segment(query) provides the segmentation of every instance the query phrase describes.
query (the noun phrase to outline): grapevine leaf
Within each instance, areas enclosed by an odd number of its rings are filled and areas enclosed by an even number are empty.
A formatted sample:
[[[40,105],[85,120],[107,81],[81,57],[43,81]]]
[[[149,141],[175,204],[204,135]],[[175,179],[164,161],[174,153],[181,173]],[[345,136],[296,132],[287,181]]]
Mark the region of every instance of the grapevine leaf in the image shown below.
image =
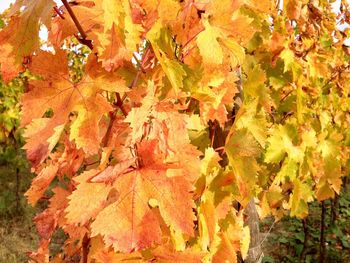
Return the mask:
[[[0,53],[1,51],[0,62],[1,70],[4,80],[8,81],[17,75],[19,72],[23,70],[22,66],[23,58],[30,55],[35,50],[39,49],[40,44],[39,35],[40,23],[44,24],[47,28],[51,28],[51,11],[54,5],[53,0],[39,0],[35,1],[21,0],[16,2],[11,11],[13,13],[20,13],[17,17],[11,19],[9,26],[0,31]]]
[[[105,245],[112,245],[116,251],[129,252],[146,248],[155,243],[160,243],[161,239],[161,230],[156,213],[150,208],[148,203],[151,198],[157,200],[159,204],[159,210],[166,223],[180,230],[189,235],[193,234],[192,229],[193,221],[191,195],[189,194],[190,188],[188,182],[180,177],[174,177],[170,178],[166,176],[166,170],[153,170],[145,168],[117,177],[113,186],[119,194],[118,199],[98,214],[91,227],[93,236],[100,234],[104,237]],[[119,218],[119,220],[114,220],[114,218]]]
[[[102,183],[87,183],[88,179],[95,175],[100,171],[96,170],[90,170],[77,177],[75,180],[78,184],[76,190],[68,197],[70,201],[66,211],[67,214],[66,217],[71,223],[77,223],[84,224],[92,218],[96,216],[101,209],[103,209],[103,204],[105,204],[108,196],[112,188]],[[92,196],[91,193],[95,193]]]
[[[50,184],[51,182],[54,178],[55,177],[58,170],[58,166],[57,164],[53,164],[43,168],[36,178],[33,181],[31,186],[25,194],[28,199],[28,201],[33,207],[41,197]]]

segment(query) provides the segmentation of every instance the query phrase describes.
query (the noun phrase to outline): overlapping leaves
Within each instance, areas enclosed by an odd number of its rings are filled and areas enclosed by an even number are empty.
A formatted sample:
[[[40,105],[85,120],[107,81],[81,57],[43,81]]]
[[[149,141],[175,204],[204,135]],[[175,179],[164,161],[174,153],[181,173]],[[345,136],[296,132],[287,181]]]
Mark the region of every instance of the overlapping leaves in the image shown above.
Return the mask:
[[[55,7],[50,0],[18,0],[5,16],[6,25],[0,32],[0,68],[3,79],[8,81],[19,73],[29,70],[27,90],[22,100],[22,126],[26,128],[26,151],[37,175],[26,195],[33,206],[44,196],[50,199],[50,206],[35,218],[41,238],[39,250],[30,254],[33,259],[43,263],[49,259],[49,244],[53,234],[59,227],[68,235],[63,252],[55,256],[56,261],[77,257],[104,262],[136,261],[195,262],[221,262],[225,260],[235,262],[239,252],[245,259],[249,245],[249,230],[244,224],[242,209],[238,210],[238,201],[244,207],[255,197],[261,217],[272,214],[279,218],[290,211],[291,216],[307,216],[307,203],[316,198],[321,201],[332,197],[340,191],[342,177],[349,171],[349,54],[340,46],[348,33],[339,31],[328,3],[322,2],[284,1],[282,13],[269,1],[235,1],[117,0],[74,1],[68,6]],[[83,44],[90,43],[91,52],[84,54],[77,74],[72,72],[72,60],[67,47],[80,48],[75,38]],[[49,30],[46,51],[40,50],[39,29],[44,26]],[[74,13],[77,21],[72,21],[68,8]]]

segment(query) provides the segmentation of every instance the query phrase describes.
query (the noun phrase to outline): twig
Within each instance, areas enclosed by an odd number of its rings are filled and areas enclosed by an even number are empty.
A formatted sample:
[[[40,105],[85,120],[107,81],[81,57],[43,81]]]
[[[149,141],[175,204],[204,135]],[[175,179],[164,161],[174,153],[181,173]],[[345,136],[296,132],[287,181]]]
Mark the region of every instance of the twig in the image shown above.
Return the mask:
[[[65,18],[61,12],[61,9],[60,11],[56,5],[54,8],[54,10],[57,14],[58,15],[59,15],[61,19],[65,19]]]
[[[108,125],[107,131],[103,139],[102,143],[105,148],[107,146],[109,142],[109,138],[111,134],[113,125],[114,125],[114,121],[116,120],[116,114],[117,113],[113,112],[110,120],[109,127]]]
[[[259,246],[263,246],[262,245],[266,239],[267,237],[270,233],[273,227],[276,222],[276,220],[275,220],[270,227],[268,231],[262,241],[261,241]]]
[[[87,263],[88,261],[88,257],[89,249],[90,239],[86,233],[83,238],[82,245],[82,255],[81,262],[83,263]]]
[[[128,113],[127,112],[124,107],[123,104],[122,98],[121,98],[119,93],[116,93],[117,100],[116,105],[122,112],[125,117],[126,117]]]
[[[194,35],[188,40],[187,41],[182,47],[183,48],[184,48],[193,40],[202,32],[205,30],[203,29],[201,30]]]
[[[295,90],[291,90],[285,94],[280,100],[280,102],[282,102]]]
[[[80,23],[74,13],[71,7],[67,1],[68,0],[61,0],[63,4],[67,10],[74,23],[78,30],[81,36],[81,38],[77,38],[81,44],[83,44],[87,46],[92,50],[93,48],[92,41],[87,39],[87,36]]]

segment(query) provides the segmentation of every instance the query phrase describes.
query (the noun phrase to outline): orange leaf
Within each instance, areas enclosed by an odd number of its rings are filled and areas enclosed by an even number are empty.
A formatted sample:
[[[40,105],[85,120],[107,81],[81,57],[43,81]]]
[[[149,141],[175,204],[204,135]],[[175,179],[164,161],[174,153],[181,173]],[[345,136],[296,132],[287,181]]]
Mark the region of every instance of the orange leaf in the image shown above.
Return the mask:
[[[58,170],[58,165],[56,164],[51,164],[50,166],[44,167],[38,175],[32,182],[30,189],[25,193],[25,197],[26,195],[29,203],[33,206],[36,204],[39,199],[40,199],[47,188],[56,175],[56,174]]]
[[[151,247],[155,243],[161,242],[161,234],[160,223],[157,215],[149,205],[150,198],[158,201],[160,213],[167,224],[180,231],[188,235],[193,235],[193,216],[192,209],[193,203],[190,192],[190,185],[183,177],[174,177],[170,178],[166,176],[166,170],[154,170],[150,168],[141,168],[141,169],[121,175],[116,179],[113,186],[119,195],[116,201],[100,212],[91,226],[93,236],[100,234],[104,237],[104,241],[108,247],[111,244],[116,251],[126,252],[130,252]]]

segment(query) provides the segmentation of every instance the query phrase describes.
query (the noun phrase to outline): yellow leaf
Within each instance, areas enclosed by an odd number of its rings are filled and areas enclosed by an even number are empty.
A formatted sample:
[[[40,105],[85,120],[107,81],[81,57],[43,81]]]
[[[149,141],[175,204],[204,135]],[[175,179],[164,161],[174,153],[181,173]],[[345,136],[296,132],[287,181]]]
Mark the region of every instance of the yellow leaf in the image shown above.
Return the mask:
[[[163,0],[158,2],[158,12],[160,20],[164,23],[165,23],[176,20],[176,19],[179,14],[181,6],[180,5],[178,1],[172,0]]]
[[[220,39],[220,41],[230,52],[233,56],[231,56],[231,60],[232,66],[244,64],[243,63],[245,57],[245,53],[244,48],[237,43],[233,38],[224,38]]]
[[[204,22],[205,30],[200,33],[197,38],[197,44],[200,51],[200,53],[203,59],[203,63],[210,65],[211,64],[219,65],[222,64],[223,60],[223,52],[221,47],[218,41],[219,33],[217,32],[219,32],[217,28],[213,27],[209,24],[208,20],[204,20]]]
[[[308,184],[302,182],[298,179],[295,179],[293,182],[294,187],[293,192],[290,197],[289,203],[289,207],[291,211],[291,216],[295,216],[301,218],[305,218],[308,214],[308,207],[307,203],[313,201],[313,192],[311,188]]]
[[[243,260],[245,260],[247,256],[249,248],[250,240],[250,230],[248,226],[244,226],[246,227],[243,227],[243,235],[240,241],[241,248],[241,252]]]
[[[113,23],[117,25],[121,25],[120,24],[124,15],[124,12],[122,4],[120,0],[105,0],[101,1],[103,12],[104,10],[104,25],[105,31],[109,30],[112,27]]]

